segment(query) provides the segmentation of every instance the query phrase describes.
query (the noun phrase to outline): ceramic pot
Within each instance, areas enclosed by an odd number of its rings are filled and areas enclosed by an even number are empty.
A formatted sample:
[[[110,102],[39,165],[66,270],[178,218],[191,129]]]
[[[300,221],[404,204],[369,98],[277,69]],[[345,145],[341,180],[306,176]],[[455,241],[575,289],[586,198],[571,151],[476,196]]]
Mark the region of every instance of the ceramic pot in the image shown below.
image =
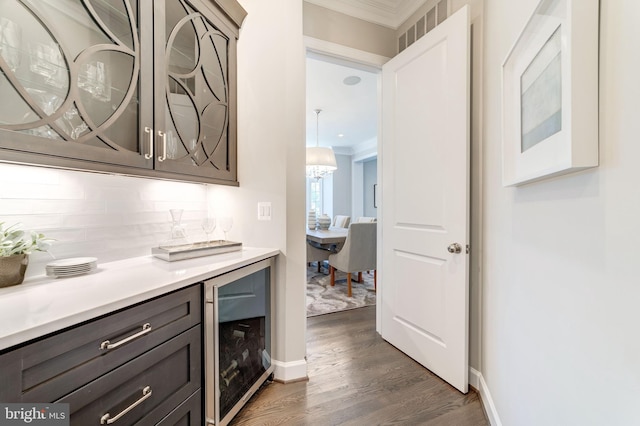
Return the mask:
[[[319,230],[328,230],[331,224],[331,219],[328,215],[324,214],[323,213],[318,219],[317,225]]]
[[[315,230],[316,228],[316,214],[315,210],[310,210],[308,213],[308,228],[311,230]]]
[[[0,257],[0,287],[6,287],[19,284],[23,282],[28,263],[28,255],[24,254],[19,254],[6,257]]]

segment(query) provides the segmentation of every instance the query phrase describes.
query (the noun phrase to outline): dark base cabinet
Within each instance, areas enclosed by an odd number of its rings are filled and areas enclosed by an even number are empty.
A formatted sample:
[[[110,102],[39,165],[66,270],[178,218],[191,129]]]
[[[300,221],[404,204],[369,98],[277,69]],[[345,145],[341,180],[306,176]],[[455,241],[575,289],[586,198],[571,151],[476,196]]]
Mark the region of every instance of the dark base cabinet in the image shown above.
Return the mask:
[[[155,425],[196,391],[200,389],[201,375],[200,361],[201,345],[201,327],[197,326],[133,360],[119,368],[80,388],[56,402],[70,404],[71,424],[80,426],[101,424],[101,419],[112,419],[126,411],[117,422],[118,425]]]
[[[107,424],[135,425],[202,425],[202,419],[202,310],[201,285],[195,285],[97,319],[0,354],[0,402],[70,403],[71,425],[83,426]]]
[[[197,390],[190,398],[175,409],[166,417],[162,421],[157,424],[160,426],[199,426],[203,424],[202,394],[202,390]]]

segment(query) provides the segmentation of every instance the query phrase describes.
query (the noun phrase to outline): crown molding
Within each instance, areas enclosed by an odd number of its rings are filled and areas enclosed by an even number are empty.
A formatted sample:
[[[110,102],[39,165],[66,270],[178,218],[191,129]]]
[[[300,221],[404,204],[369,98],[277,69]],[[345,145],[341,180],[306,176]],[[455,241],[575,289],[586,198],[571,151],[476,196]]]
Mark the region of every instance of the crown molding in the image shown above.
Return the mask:
[[[418,9],[427,1],[423,0],[418,1],[414,0],[304,0],[310,3],[369,22],[396,30]]]

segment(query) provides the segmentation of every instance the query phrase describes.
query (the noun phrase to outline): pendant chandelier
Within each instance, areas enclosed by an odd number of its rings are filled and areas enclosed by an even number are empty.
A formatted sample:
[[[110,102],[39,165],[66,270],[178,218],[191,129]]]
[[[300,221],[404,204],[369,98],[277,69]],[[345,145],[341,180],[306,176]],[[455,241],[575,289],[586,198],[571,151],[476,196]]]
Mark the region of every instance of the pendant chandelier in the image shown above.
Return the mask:
[[[321,179],[337,169],[337,165],[335,155],[333,151],[330,147],[319,147],[319,123],[319,117],[320,109],[315,109],[317,125],[316,128],[316,147],[306,147],[306,175],[308,178]]]

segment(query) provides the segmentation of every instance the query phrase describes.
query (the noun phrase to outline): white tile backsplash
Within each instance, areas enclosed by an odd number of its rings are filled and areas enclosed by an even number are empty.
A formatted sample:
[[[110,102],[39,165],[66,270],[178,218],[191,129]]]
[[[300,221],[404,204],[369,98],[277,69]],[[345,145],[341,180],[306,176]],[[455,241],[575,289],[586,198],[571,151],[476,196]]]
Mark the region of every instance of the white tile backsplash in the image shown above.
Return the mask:
[[[18,222],[23,223],[25,229],[33,229],[55,239],[51,251],[56,258],[93,256],[98,258],[98,262],[108,262],[138,256],[149,255],[152,247],[167,239],[170,234],[170,208],[183,209],[182,223],[186,226],[188,236],[194,240],[204,240],[205,235],[200,227],[200,220],[207,212],[207,185],[201,184],[168,181],[8,164],[0,164],[0,222],[5,222],[9,225]],[[34,253],[30,258],[27,276],[44,274],[44,265],[53,259],[47,253]]]
[[[63,199],[67,200],[80,199],[84,199],[85,195],[82,187],[77,185],[69,185],[65,183],[58,184],[54,184],[47,182],[37,183],[5,182],[0,180],[0,199]]]

